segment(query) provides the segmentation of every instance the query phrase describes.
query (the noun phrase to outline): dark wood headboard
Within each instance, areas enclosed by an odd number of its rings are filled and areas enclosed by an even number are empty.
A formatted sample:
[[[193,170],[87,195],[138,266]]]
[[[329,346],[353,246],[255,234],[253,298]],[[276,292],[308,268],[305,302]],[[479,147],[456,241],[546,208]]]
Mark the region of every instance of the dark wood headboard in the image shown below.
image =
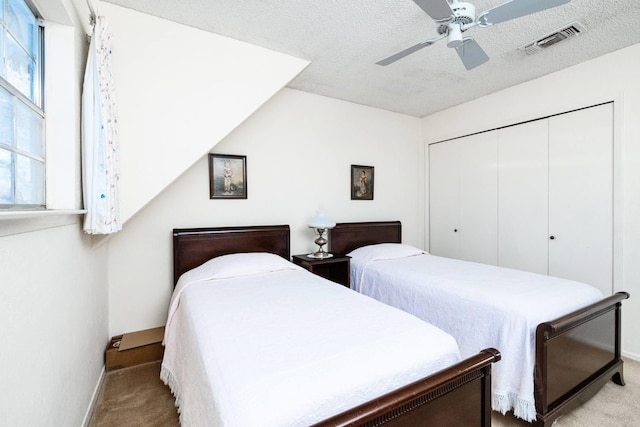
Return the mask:
[[[357,248],[368,245],[382,243],[401,243],[402,239],[401,221],[381,221],[379,222],[366,222],[338,223],[333,229],[329,230],[329,235],[330,251],[338,255],[344,255]]]
[[[274,253],[290,261],[290,229],[288,225],[278,225],[274,226],[255,226],[204,228],[173,229],[174,284],[175,285],[183,273],[200,265],[214,257],[235,253],[250,252],[263,252]]]

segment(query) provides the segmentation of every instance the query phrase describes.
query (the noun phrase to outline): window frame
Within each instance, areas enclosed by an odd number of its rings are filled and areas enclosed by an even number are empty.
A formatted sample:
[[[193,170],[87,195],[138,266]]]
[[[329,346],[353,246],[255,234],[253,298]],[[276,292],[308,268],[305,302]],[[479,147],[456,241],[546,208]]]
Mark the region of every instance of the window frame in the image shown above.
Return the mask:
[[[40,189],[42,196],[41,203],[25,204],[18,203],[0,204],[0,212],[9,211],[42,211],[47,209],[47,184],[46,127],[45,100],[45,23],[35,6],[28,0],[21,0],[33,15],[37,26],[34,42],[35,46],[33,59],[35,63],[33,89],[34,100],[33,101],[10,83],[4,77],[0,76],[0,85],[14,100],[14,109],[13,116],[14,124],[17,114],[17,102],[42,118],[42,128],[40,144],[40,156],[15,146],[4,144],[0,141],[0,147],[12,153],[13,157],[11,175],[15,203],[15,192],[17,169],[15,162],[15,153],[29,159],[34,160],[42,164],[42,176],[40,184]],[[5,23],[6,15],[4,12],[1,24],[5,33],[10,32]],[[13,126],[14,140],[17,140],[18,127]],[[24,44],[17,38],[13,39],[24,49]],[[2,0],[1,7],[5,7],[9,0]],[[6,54],[6,49],[2,49],[3,54]]]

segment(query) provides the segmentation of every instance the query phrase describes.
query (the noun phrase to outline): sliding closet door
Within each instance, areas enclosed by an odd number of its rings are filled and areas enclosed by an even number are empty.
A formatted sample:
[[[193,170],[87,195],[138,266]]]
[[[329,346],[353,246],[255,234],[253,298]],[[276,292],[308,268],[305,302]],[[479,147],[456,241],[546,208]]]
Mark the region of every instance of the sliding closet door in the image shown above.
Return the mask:
[[[498,181],[497,168],[497,131],[489,131],[459,139],[460,167],[460,198],[459,243],[459,259],[493,265],[497,265],[497,214],[498,198],[497,185]]]
[[[458,258],[458,241],[459,205],[459,142],[455,140],[436,144],[429,145],[429,188],[430,194],[429,199],[429,231],[430,253],[434,255],[452,258]]]
[[[430,179],[429,183],[430,193],[429,207],[430,211],[430,252],[434,255],[490,264],[497,264],[497,131],[491,131],[429,146]]]
[[[498,130],[499,197],[498,210],[498,266],[517,269],[542,274],[548,274],[548,119],[543,119]]]
[[[599,288],[607,295],[612,293],[613,199],[613,104],[603,105],[549,118],[549,274],[591,284]]]

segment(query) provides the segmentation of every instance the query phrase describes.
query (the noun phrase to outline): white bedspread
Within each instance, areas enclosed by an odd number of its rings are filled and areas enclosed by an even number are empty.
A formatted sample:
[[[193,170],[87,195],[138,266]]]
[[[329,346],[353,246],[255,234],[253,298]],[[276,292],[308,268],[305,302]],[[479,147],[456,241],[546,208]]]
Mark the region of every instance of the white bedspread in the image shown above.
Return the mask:
[[[460,360],[459,350],[453,337],[413,316],[318,277],[304,270],[291,270],[238,278],[180,283],[174,293],[165,335],[165,353],[160,376],[174,392],[182,426],[307,426],[449,366]]]
[[[352,258],[352,286],[364,294],[413,314],[450,333],[457,339],[463,359],[487,347],[498,348],[503,358],[493,366],[492,385],[492,405],[494,410],[504,413],[513,408],[515,415],[528,421],[534,420],[536,416],[534,396],[535,334],[537,325],[542,322],[552,320],[603,298],[602,292],[591,286],[567,280],[504,268],[422,254],[396,259],[374,259],[379,257]]]

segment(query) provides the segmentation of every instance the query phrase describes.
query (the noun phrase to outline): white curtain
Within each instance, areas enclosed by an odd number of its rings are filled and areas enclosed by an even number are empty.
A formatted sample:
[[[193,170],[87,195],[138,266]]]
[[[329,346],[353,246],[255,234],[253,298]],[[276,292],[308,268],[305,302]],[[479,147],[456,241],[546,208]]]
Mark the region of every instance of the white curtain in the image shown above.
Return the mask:
[[[87,212],[84,224],[84,231],[89,234],[109,234],[121,230],[119,188],[118,140],[115,90],[112,73],[111,58],[112,53],[111,48],[113,37],[109,31],[107,22],[103,16],[96,17],[91,39],[84,79],[82,99],[83,180],[84,205]]]

